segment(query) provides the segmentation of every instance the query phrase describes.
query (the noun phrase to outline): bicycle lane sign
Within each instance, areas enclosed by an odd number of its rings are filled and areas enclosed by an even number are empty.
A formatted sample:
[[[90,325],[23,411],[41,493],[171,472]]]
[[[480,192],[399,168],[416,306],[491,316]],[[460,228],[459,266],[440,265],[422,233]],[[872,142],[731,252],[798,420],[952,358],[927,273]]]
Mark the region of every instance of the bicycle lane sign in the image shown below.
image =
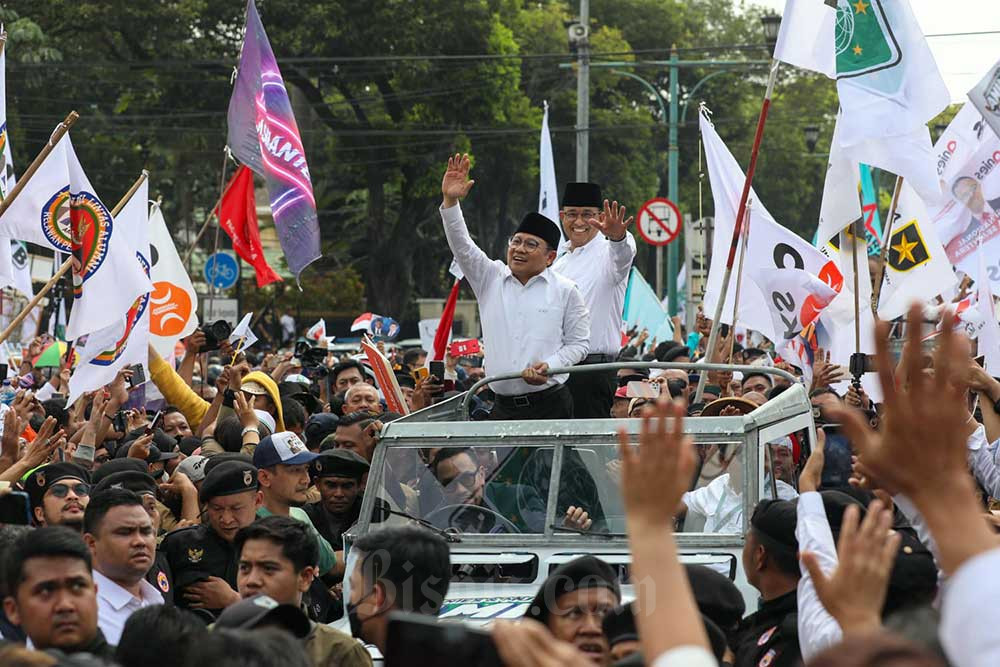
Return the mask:
[[[220,251],[210,256],[205,263],[204,274],[206,281],[217,289],[227,289],[233,287],[236,283],[239,277],[239,264],[235,257],[229,253]]]

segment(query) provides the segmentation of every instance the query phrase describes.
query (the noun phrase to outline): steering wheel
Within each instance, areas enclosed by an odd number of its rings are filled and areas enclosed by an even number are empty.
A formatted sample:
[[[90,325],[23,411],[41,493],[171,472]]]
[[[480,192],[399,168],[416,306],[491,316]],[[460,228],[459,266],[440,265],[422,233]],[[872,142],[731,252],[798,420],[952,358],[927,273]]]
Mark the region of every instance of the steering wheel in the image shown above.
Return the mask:
[[[488,507],[479,505],[457,504],[450,504],[438,508],[425,515],[424,520],[443,528],[456,527],[453,522],[456,517],[461,513],[467,511],[477,511],[489,514],[499,521],[511,533],[521,533],[522,531],[514,524],[502,515]],[[441,526],[433,519],[437,515],[443,515],[450,510],[452,512],[447,517],[447,526]]]

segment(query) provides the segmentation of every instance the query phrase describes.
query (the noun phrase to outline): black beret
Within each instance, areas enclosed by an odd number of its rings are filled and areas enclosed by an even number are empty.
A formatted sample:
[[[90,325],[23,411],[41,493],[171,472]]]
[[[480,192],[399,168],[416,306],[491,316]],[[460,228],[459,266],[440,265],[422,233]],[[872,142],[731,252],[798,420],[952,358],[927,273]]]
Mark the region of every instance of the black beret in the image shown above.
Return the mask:
[[[562,206],[593,206],[599,208],[603,207],[603,202],[601,189],[599,185],[593,183],[579,182],[570,182],[565,185],[562,200]]]
[[[310,465],[310,472],[315,477],[326,477],[330,476],[351,478],[359,480],[370,470],[370,464],[362,457],[349,449],[326,449]]]
[[[602,622],[602,628],[610,647],[618,643],[626,641],[638,641],[638,633],[635,621],[633,604],[627,604],[615,608],[605,616]]]
[[[258,489],[257,470],[252,464],[237,461],[229,461],[217,465],[206,475],[199,493],[199,500],[203,503],[213,498],[228,495],[254,490]]]
[[[795,503],[787,500],[762,500],[756,507],[750,520],[750,524],[760,542],[768,549],[779,550],[794,554],[798,551],[798,543],[795,533],[797,522],[797,507]]]
[[[847,508],[853,505],[859,508],[861,516],[864,516],[866,509],[866,505],[859,499],[839,489],[835,489],[821,491],[820,494],[828,522],[835,541],[839,537],[843,516]]]
[[[707,616],[702,613],[702,619],[712,652],[719,664],[723,664],[723,658],[728,647],[727,637],[720,627]]]
[[[158,488],[156,481],[152,476],[145,472],[131,470],[119,472],[106,476],[92,488],[92,494],[96,494],[102,491],[113,488],[121,488],[129,490],[139,495],[146,494],[156,495]]]
[[[531,212],[525,215],[520,224],[513,233],[523,233],[533,235],[542,239],[548,244],[551,250],[557,250],[561,241],[561,233],[557,225],[550,219],[538,213]]]
[[[133,471],[147,473],[148,469],[146,462],[139,459],[131,458],[121,458],[109,461],[101,466],[93,472],[91,481],[95,486],[109,476],[120,472]]]
[[[57,482],[64,479],[77,479],[90,484],[90,475],[84,468],[77,464],[70,462],[57,462],[41,466],[32,471],[24,481],[24,487],[28,494],[32,507],[41,506],[43,496]]]
[[[175,439],[164,432],[161,428],[157,427],[153,432],[153,439],[152,444],[162,451],[168,452],[172,452],[177,443]],[[129,449],[125,445],[134,441],[145,434],[145,427],[140,427],[129,432],[122,440],[121,448]]]
[[[236,461],[252,465],[252,460],[251,456],[237,452],[222,452],[209,456],[203,467],[203,473],[207,476],[212,469],[222,463]]]
[[[186,436],[179,439],[178,446],[181,452],[187,456],[192,456],[196,450],[202,446],[202,438],[195,436]]]
[[[704,565],[688,564],[685,567],[693,595],[700,612],[709,618],[723,630],[732,631],[738,626],[745,612],[745,601],[735,583],[723,574]]]
[[[551,610],[547,605],[554,604],[560,596],[577,590],[595,588],[606,588],[614,593],[617,599],[621,599],[620,588],[617,573],[611,565],[591,555],[586,555],[563,564],[553,570],[543,583],[528,609],[525,613],[525,617],[545,622]]]
[[[318,448],[326,436],[335,432],[339,422],[339,417],[331,413],[317,413],[311,415],[307,420],[304,426],[303,432],[305,436],[306,444],[309,449],[313,450]]]

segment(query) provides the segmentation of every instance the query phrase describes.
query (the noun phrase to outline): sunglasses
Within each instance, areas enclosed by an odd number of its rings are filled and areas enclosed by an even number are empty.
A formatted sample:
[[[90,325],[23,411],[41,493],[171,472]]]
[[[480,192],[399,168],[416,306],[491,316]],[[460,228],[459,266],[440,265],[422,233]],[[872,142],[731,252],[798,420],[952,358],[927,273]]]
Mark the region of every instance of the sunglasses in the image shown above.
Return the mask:
[[[65,498],[71,489],[76,496],[81,497],[89,497],[90,485],[86,483],[81,482],[71,486],[67,484],[58,483],[51,486],[48,491],[56,498]]]

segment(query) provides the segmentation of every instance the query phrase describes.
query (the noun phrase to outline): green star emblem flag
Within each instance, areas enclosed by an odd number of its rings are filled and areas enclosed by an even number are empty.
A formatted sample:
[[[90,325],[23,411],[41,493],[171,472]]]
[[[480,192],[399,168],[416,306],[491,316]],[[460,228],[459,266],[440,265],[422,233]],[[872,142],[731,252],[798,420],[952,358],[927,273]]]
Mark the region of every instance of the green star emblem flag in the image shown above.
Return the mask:
[[[892,67],[900,63],[902,55],[899,45],[888,21],[881,0],[840,0],[837,8],[835,28],[835,41],[837,78],[856,77]]]

